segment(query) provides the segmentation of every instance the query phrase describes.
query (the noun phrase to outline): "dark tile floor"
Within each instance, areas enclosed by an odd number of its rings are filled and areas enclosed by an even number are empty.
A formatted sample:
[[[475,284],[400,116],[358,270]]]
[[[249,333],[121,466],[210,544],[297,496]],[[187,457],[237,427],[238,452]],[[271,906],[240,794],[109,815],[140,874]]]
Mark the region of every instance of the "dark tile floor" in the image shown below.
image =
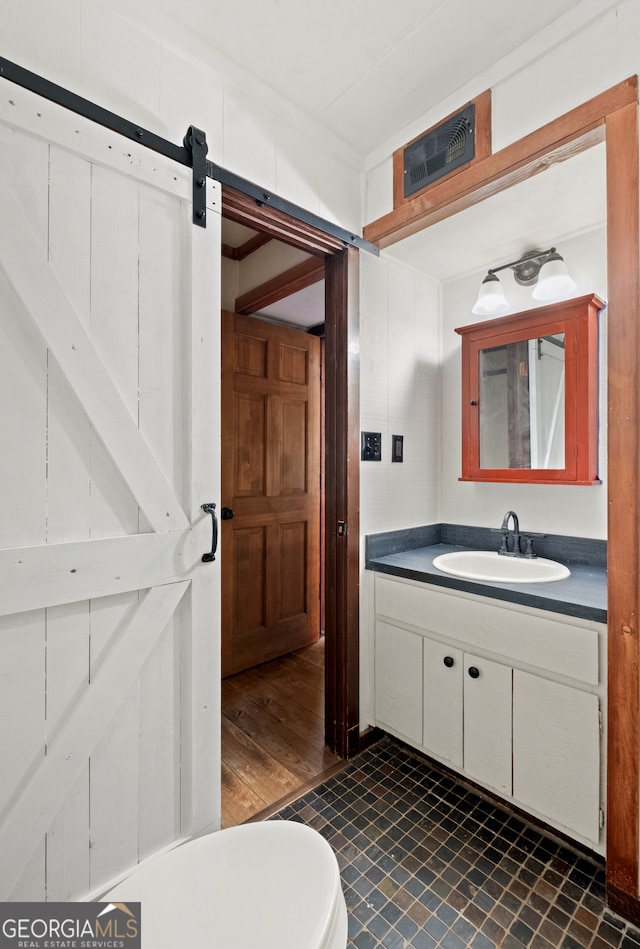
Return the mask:
[[[338,858],[349,916],[349,946],[359,949],[434,949],[489,949],[493,947],[543,949],[640,949],[640,933],[605,908],[603,865],[578,854],[487,801],[394,740],[386,738],[350,762],[348,768],[279,812],[275,818],[298,820],[315,828],[330,842]]]

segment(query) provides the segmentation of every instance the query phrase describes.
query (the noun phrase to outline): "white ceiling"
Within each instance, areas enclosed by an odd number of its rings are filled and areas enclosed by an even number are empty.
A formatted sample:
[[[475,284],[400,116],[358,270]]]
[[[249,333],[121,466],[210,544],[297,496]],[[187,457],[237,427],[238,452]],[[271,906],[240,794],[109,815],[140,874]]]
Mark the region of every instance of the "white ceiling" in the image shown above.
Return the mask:
[[[236,249],[256,235],[255,231],[239,223],[227,219],[223,219],[222,224],[222,243]]]
[[[324,279],[260,311],[256,315],[260,317],[275,320],[306,329],[324,323],[324,292],[325,288]]]
[[[583,0],[433,0],[324,0],[321,4],[298,0],[245,0],[236,3],[217,0],[150,0],[140,3],[112,0],[117,6],[125,6],[128,17],[148,22],[149,11],[156,11],[249,72],[365,154],[394,135],[561,16],[581,4]]]
[[[551,243],[606,222],[605,145],[601,144],[550,168],[505,191],[390,247],[385,253],[417,269],[440,279],[448,279],[477,269],[488,268],[514,259],[531,250],[547,248]]]
[[[255,316],[296,326],[306,329],[324,322],[324,280],[312,285],[253,314]],[[257,232],[245,226],[223,218],[222,223],[222,243],[234,248],[238,248],[254,236]],[[244,262],[240,261],[237,266],[242,268]]]
[[[216,49],[365,154],[394,135],[564,14],[569,14],[561,29],[568,30],[583,0],[399,0],[326,0],[320,5],[295,0],[247,0],[240,4],[215,0],[148,0],[143,4],[127,4],[127,17],[147,16],[149,9],[158,11],[186,32],[197,30],[198,39]],[[605,221],[604,149],[597,148],[550,169],[520,185],[390,248],[386,253],[441,280],[503,262],[530,250]],[[270,317],[297,321],[295,312],[307,312],[299,321],[307,325],[322,321],[322,285],[317,285],[293,299],[269,309]]]

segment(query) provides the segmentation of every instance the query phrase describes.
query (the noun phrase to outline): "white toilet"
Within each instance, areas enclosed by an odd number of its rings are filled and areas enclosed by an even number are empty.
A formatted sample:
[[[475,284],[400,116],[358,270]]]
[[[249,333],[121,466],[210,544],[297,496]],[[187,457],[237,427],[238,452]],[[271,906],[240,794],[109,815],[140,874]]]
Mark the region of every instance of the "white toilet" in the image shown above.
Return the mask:
[[[277,820],[237,826],[193,840],[148,862],[100,899],[104,902],[141,902],[142,949],[180,949],[185,946],[203,949],[345,949],[347,942],[347,914],[336,858],[328,843],[315,830],[298,823]]]

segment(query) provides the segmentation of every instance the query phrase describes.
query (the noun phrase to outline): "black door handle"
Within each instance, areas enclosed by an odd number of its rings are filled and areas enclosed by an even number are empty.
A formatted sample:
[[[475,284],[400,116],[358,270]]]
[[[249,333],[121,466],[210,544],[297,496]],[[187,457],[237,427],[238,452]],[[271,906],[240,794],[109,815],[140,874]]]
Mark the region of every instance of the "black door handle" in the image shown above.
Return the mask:
[[[217,550],[218,534],[218,526],[216,514],[216,503],[206,503],[201,506],[204,512],[211,515],[212,521],[212,544],[211,551],[202,555],[202,562],[211,562],[215,560],[215,555]]]
[[[221,520],[232,520],[235,516],[235,512],[231,509],[227,507],[221,507]]]
[[[450,668],[454,666],[454,661],[453,657],[449,656],[445,656],[443,660],[444,665],[448,668]]]
[[[468,673],[471,678],[476,679],[480,676],[480,672],[478,668],[474,666],[470,666],[468,670]]]

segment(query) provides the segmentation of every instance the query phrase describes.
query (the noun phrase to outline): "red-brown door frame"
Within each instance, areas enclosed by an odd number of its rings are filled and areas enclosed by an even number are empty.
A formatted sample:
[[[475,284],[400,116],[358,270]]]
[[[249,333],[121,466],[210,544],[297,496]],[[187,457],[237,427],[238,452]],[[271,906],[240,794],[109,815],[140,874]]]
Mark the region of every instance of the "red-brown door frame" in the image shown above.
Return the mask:
[[[359,391],[358,251],[348,249],[327,259],[325,265],[325,419],[327,446],[325,461],[325,612],[326,646],[325,735],[328,746],[344,758],[352,756],[359,748]]]
[[[358,251],[332,236],[266,205],[259,205],[251,198],[223,185],[222,192],[222,216],[262,232],[324,260],[325,292],[325,354],[323,370],[325,393],[325,455],[324,459],[325,553],[324,572],[325,602],[325,740],[330,750],[346,759],[359,750],[359,392]]]

